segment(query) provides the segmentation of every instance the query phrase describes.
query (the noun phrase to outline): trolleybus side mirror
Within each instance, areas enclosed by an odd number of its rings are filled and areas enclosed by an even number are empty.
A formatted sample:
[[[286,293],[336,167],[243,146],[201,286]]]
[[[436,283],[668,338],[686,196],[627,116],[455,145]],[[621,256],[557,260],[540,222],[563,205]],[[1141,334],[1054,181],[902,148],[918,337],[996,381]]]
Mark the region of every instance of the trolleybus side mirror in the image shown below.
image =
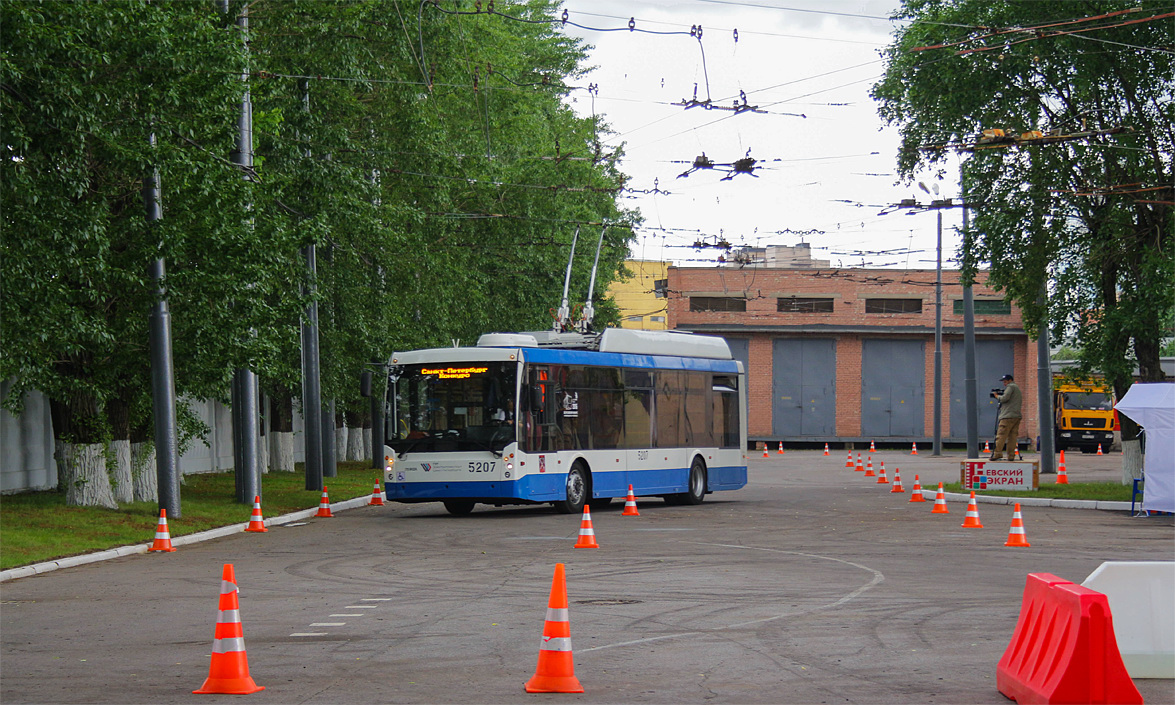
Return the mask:
[[[372,396],[372,374],[370,370],[365,370],[361,373],[360,380],[360,393],[362,397],[368,398]]]
[[[529,387],[530,395],[530,410],[535,413],[542,413],[544,410],[544,391],[542,387],[538,385],[533,385]]]

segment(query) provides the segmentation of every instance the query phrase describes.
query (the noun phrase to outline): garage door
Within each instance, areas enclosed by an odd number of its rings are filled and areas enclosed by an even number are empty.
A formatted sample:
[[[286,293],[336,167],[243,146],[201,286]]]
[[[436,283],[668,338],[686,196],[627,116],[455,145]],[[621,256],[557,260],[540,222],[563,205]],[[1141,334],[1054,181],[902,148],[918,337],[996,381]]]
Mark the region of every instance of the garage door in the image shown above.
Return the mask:
[[[1014,343],[1010,340],[976,340],[976,374],[977,402],[979,410],[978,423],[978,433],[980,441],[994,439],[998,412],[998,403],[989,395],[992,388],[1002,388],[1001,377],[1013,371],[1014,354],[1013,349]],[[957,438],[966,438],[965,371],[964,347],[962,341],[951,341],[950,356],[950,436]]]
[[[773,393],[772,416],[773,434],[777,436],[835,436],[835,378],[836,364],[834,339],[776,339],[773,343],[773,366],[772,385]]]
[[[921,341],[874,339],[865,339],[862,345],[862,414],[861,425],[862,435],[870,438],[891,437],[924,437],[925,362],[925,343]]]

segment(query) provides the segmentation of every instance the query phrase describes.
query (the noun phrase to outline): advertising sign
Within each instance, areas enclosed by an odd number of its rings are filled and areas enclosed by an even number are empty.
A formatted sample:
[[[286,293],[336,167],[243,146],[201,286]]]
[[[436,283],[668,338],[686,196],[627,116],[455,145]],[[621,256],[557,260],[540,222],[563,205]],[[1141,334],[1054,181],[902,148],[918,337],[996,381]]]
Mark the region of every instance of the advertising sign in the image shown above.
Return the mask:
[[[1039,487],[1039,462],[966,460],[961,465],[961,481],[965,490],[1020,490],[1033,491]]]

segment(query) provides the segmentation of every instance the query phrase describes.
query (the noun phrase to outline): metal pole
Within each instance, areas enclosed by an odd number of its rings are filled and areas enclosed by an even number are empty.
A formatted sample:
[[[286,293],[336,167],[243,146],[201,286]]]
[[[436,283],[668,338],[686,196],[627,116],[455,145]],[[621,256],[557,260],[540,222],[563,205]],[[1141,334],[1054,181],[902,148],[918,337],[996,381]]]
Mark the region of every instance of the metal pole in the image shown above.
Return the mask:
[[[322,471],[324,479],[337,476],[336,427],[335,422],[335,400],[331,399],[322,413],[322,450]]]
[[[1052,380],[1049,350],[1049,335],[1047,309],[1048,297],[1047,274],[1041,284],[1040,301],[1046,310],[1039,327],[1037,346],[1037,363],[1038,405],[1040,444],[1040,473],[1056,473],[1055,440],[1053,430]]]
[[[373,375],[372,392],[370,399],[371,435],[372,468],[383,468],[383,461],[385,440],[384,436],[383,403],[384,396],[380,391],[384,385],[380,383],[380,375],[383,368],[378,360],[372,360],[377,364],[376,371]]]
[[[967,458],[979,458],[978,435],[978,403],[973,295],[972,282],[968,276],[963,291],[964,313],[964,375],[967,441]],[[963,247],[964,269],[969,271],[971,265],[968,199],[960,166],[960,182],[963,201]]]
[[[942,452],[942,212],[941,208],[937,210],[936,287],[934,371],[933,424],[933,436],[932,456],[941,456]]]
[[[177,422],[169,308],[166,294],[164,258],[158,257],[147,268],[156,288],[156,295],[150,316],[149,341],[151,363],[154,436],[159,508],[165,510],[173,518],[181,518],[180,488],[178,463]],[[149,228],[163,217],[160,204],[160,176],[157,168],[152,168],[144,180],[142,193]],[[156,142],[155,133],[150,133],[149,144],[154,149]]]
[[[254,372],[246,368],[239,368],[234,371],[232,405],[233,411],[234,463],[236,479],[236,501],[243,503],[252,503],[254,496],[259,494],[259,470],[257,461],[258,439],[256,384]],[[249,75],[247,68],[240,76],[245,85],[245,90],[242,96],[238,120],[238,139],[233,158],[234,163],[248,170],[253,166],[252,149],[252,115],[251,96],[248,84]],[[242,34],[242,40],[248,47],[248,7],[246,6],[236,20]],[[247,172],[245,178],[249,179]]]
[[[322,447],[323,443],[318,338],[318,321],[317,302],[312,298],[306,309],[305,318],[301,326],[302,351],[303,395],[302,413],[304,422],[305,453],[304,457],[305,485],[306,490],[320,491],[323,485]],[[302,248],[307,267],[307,281],[303,292],[313,297],[316,287],[313,280],[316,275],[316,247],[311,243]]]

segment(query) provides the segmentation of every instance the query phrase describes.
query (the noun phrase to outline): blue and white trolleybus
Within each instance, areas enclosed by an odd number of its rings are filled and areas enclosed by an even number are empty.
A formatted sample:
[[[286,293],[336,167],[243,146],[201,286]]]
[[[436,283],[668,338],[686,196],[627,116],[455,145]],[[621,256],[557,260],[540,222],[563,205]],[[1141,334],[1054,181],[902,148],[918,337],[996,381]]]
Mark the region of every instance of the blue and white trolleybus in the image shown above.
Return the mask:
[[[385,429],[385,487],[388,500],[400,502],[441,502],[452,515],[469,514],[477,503],[494,505],[550,503],[563,513],[580,512],[586,502],[597,506],[626,496],[629,484],[637,496],[660,496],[675,504],[699,504],[709,492],[742,488],[747,483],[745,372],[722,338],[671,331],[646,331],[609,328],[601,332],[553,331],[485,334],[474,347],[440,348],[397,353],[391,357]]]

